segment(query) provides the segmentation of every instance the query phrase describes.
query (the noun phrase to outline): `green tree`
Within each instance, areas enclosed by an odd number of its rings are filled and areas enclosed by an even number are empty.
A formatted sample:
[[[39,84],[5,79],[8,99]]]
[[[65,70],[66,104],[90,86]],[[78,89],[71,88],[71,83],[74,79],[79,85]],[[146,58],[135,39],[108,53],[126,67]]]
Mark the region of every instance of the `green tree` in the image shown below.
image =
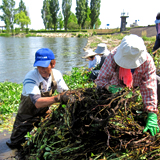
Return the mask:
[[[56,31],[57,25],[57,14],[60,8],[59,7],[59,1],[57,0],[51,0],[50,3],[50,11],[52,19],[52,23],[54,26],[54,31]]]
[[[60,30],[63,28],[64,24],[63,17],[61,12],[59,12],[57,20],[57,25]]]
[[[83,28],[87,29],[86,28],[90,29],[91,23],[91,18],[90,17],[91,11],[88,5],[87,10],[87,14],[83,27]]]
[[[101,23],[100,19],[98,18],[95,24],[95,28],[98,29],[100,27]]]
[[[84,28],[84,25],[87,18],[88,5],[88,0],[86,0],[86,5],[85,3],[86,8],[85,6],[86,10],[85,13],[86,11],[86,15],[83,22],[82,23],[82,28]]]
[[[45,27],[45,29],[47,29],[51,28],[52,24],[52,20],[50,10],[50,6],[49,8],[50,4],[50,0],[44,0],[43,2],[43,6],[41,10],[41,14],[43,14],[41,16],[43,20],[43,23]]]
[[[25,14],[25,15],[29,17],[29,14],[26,9],[25,2],[24,4],[23,0],[20,0],[19,5],[19,9],[18,7],[19,14],[22,10]],[[28,28],[28,24],[26,27]]]
[[[23,30],[25,25],[28,26],[28,24],[31,24],[30,18],[27,16],[26,16],[25,12],[21,11],[20,13],[15,14],[14,23],[15,23],[21,26],[22,31]]]
[[[3,13],[4,14],[0,16],[0,18],[3,22],[4,21],[6,27],[7,33],[9,33],[11,28],[12,29],[13,29],[14,19],[15,9],[14,11],[15,1],[13,0],[2,0],[2,5],[0,7],[0,11],[1,9]]]
[[[75,14],[72,12],[71,12],[69,17],[68,20],[68,25],[70,22],[74,22],[78,24],[77,22],[77,18]]]
[[[72,4],[72,0],[62,0],[62,11],[64,18],[64,27],[67,32],[67,27],[69,16],[70,18],[71,10],[70,12]]]
[[[68,22],[67,28],[71,30],[75,29],[79,29],[79,25],[78,24],[74,22],[70,22],[69,24]]]
[[[19,5],[19,9],[18,7],[19,10],[19,14],[22,10],[26,15],[27,17],[27,12],[26,7],[23,1],[24,0],[20,0]]]
[[[100,12],[100,6],[101,0],[91,0],[90,5],[91,15],[90,13],[91,23],[91,24],[92,29],[98,19]]]
[[[76,16],[72,11],[68,20],[67,28],[71,30],[74,29],[78,29],[79,27],[78,23],[77,22],[77,17]]]
[[[76,0],[76,6],[77,4],[76,11],[76,16],[78,20],[78,24],[79,24],[81,30],[82,25],[86,18],[87,13],[86,10],[87,12],[86,5],[86,0]]]

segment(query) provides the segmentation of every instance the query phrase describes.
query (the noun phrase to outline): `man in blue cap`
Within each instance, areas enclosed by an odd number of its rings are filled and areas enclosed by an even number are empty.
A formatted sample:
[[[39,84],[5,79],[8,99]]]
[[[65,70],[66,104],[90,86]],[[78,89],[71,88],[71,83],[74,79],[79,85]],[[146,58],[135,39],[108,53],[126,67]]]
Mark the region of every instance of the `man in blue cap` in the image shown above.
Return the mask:
[[[69,96],[66,95],[64,91],[68,91],[68,88],[62,76],[61,72],[55,69],[54,68],[56,63],[54,53],[48,48],[41,48],[36,52],[35,57],[34,67],[37,67],[34,69],[27,73],[23,82],[23,90],[21,96],[21,100],[14,124],[11,136],[9,141],[5,143],[12,149],[21,147],[21,143],[25,143],[25,137],[23,137],[35,127],[40,121],[41,117],[42,117],[46,116],[46,112],[49,110],[49,106],[50,106],[54,103],[59,102],[62,100],[63,102],[67,102],[69,100]],[[56,89],[61,94],[54,96],[52,96],[52,95]]]

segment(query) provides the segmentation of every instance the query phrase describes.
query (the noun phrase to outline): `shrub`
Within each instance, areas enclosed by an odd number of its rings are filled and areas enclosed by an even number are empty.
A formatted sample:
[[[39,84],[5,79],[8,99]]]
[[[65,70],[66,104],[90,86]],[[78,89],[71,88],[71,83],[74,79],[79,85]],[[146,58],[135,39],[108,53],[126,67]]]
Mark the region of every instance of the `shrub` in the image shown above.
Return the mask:
[[[77,37],[80,37],[78,38],[83,37],[83,34],[80,33],[80,35],[79,33]]]
[[[26,34],[30,33],[29,32],[29,28],[26,28]]]
[[[15,34],[19,34],[20,32],[20,28],[15,28]]]
[[[96,35],[97,33],[95,30],[92,35]]]

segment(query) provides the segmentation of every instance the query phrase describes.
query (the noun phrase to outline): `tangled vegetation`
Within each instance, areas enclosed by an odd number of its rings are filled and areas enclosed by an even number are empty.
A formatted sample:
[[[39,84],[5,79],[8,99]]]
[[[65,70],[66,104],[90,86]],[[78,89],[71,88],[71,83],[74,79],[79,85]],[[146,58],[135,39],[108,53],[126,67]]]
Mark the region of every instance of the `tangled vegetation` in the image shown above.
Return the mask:
[[[47,160],[51,159],[56,160],[66,160],[105,159],[109,160],[124,159],[153,159],[160,158],[159,154],[160,132],[153,137],[147,132],[143,133],[146,117],[147,119],[147,113],[143,113],[143,106],[141,97],[138,88],[131,91],[126,88],[122,91],[116,94],[112,94],[105,90],[100,90],[93,87],[92,88],[72,90],[67,92],[70,93],[74,96],[74,103],[68,102],[65,106],[62,102],[57,109],[54,109],[52,115],[42,120],[37,130],[26,136],[30,139],[23,144],[23,150],[19,151],[23,159],[35,160]]]

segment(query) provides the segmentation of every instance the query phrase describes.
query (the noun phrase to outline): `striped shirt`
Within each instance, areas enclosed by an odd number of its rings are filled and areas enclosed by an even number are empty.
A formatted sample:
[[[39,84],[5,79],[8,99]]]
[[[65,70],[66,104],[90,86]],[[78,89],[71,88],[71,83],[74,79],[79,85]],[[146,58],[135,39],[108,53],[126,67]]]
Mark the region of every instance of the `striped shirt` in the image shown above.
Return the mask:
[[[51,75],[47,81],[42,77],[38,71],[37,67],[36,69],[32,70],[26,74],[25,78],[23,82],[23,87],[22,94],[25,96],[27,96],[31,94],[35,95],[39,94],[39,95],[44,92],[49,91],[50,91],[51,87],[52,78]],[[66,84],[60,71],[56,70],[57,69],[52,69],[52,70],[54,77],[54,78],[57,83],[57,92],[61,93],[62,92],[65,90],[68,90],[68,86]],[[42,84],[42,87],[41,92],[39,88],[40,83]]]
[[[133,87],[140,87],[140,91],[142,96],[144,107],[144,111],[149,112],[158,112],[157,105],[157,87],[156,72],[156,68],[152,57],[147,52],[147,59],[142,65],[137,68],[135,68],[135,70],[132,76],[133,78]],[[98,84],[96,85],[102,88],[106,86],[107,85],[115,85],[119,86],[124,87],[119,79],[119,77],[118,70],[116,69],[118,66],[115,62],[113,56],[115,55],[117,48],[111,52],[111,53],[105,60],[103,65],[102,66],[98,76],[94,83]]]

